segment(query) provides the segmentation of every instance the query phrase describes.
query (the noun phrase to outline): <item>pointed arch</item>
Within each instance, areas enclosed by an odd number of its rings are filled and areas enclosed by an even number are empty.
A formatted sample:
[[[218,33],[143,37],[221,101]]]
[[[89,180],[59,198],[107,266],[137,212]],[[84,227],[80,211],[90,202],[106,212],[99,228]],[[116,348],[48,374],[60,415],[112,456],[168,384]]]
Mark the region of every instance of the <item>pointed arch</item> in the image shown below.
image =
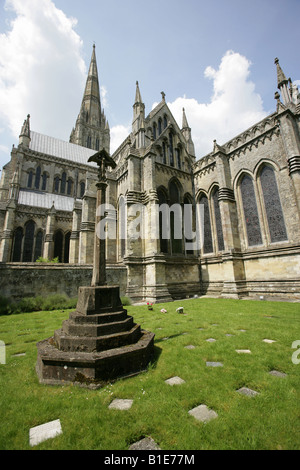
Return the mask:
[[[35,223],[33,220],[29,220],[25,225],[25,230],[24,241],[23,252],[22,261],[25,262],[32,262],[33,254],[34,239],[35,229]]]
[[[214,216],[216,234],[216,238],[218,247],[218,251],[224,251],[224,241],[222,223],[220,208],[219,201],[219,187],[215,184],[211,192],[211,196],[213,204]]]
[[[198,196],[198,202],[203,209],[203,218],[200,217],[200,221],[204,223],[201,231],[202,233],[202,249],[204,254],[212,253],[213,251],[212,231],[211,226],[211,219],[208,198],[204,192],[200,192]]]
[[[262,245],[262,238],[258,212],[255,191],[252,176],[248,173],[243,173],[240,177],[239,181],[239,185],[241,197],[242,206],[244,215],[244,220],[246,229],[246,233],[248,242],[248,246]]]
[[[263,163],[259,169],[258,175],[262,192],[265,212],[268,225],[270,239],[271,243],[274,243],[287,240],[288,239],[286,229],[282,207],[279,194],[275,171],[273,167],[269,164]]]
[[[14,232],[13,240],[13,244],[12,257],[11,256],[12,262],[20,262],[21,260],[22,251],[23,235],[23,229],[22,227],[18,227]]]

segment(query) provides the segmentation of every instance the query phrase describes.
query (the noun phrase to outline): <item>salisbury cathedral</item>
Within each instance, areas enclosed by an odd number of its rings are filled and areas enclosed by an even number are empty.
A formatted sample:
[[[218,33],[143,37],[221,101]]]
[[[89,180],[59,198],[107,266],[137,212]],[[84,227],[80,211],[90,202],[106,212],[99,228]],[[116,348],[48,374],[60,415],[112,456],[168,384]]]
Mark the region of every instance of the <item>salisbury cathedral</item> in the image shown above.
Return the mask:
[[[300,299],[300,96],[297,89],[285,75],[277,59],[275,59],[278,87],[275,95],[276,111],[226,143],[212,142],[212,151],[207,155],[196,155],[187,115],[183,108],[181,124],[176,122],[162,94],[160,103],[147,115],[138,81],[133,99],[132,131],[112,155],[117,167],[108,172],[107,203],[116,210],[107,212],[107,219],[116,222],[117,237],[107,237],[106,252],[108,279],[111,284],[120,284],[122,293],[136,302],[157,302],[202,295],[229,297]],[[68,143],[31,130],[29,114],[21,127],[18,146],[12,148],[11,159],[3,168],[0,189],[0,264],[2,293],[13,295],[13,291],[27,283],[27,295],[40,293],[44,284],[50,289],[69,293],[83,283],[83,272],[87,283],[92,270],[95,226],[97,167],[87,159],[103,148],[110,153],[110,128],[101,106],[95,48],[94,46],[80,111]],[[155,206],[165,204],[193,208],[191,222],[194,228],[196,207],[202,207],[203,227],[200,246],[190,243],[193,237],[182,230],[183,237],[174,236],[175,216],[171,211],[169,238],[162,236],[163,220],[161,212],[157,220],[157,237],[120,236],[121,229],[130,219],[130,207],[137,203],[151,214]],[[36,263],[40,257],[50,260],[57,257],[59,264]],[[22,281],[18,281],[18,272],[22,272]],[[50,282],[51,270],[55,273]]]

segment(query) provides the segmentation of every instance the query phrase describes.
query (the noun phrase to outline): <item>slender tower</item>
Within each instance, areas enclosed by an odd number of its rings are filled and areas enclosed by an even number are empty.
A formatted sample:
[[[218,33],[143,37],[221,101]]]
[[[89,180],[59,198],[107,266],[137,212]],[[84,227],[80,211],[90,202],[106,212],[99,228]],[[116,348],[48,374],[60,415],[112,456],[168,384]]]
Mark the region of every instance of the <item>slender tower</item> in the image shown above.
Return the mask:
[[[72,131],[70,137],[70,142],[85,147],[93,149],[97,151],[104,148],[109,154],[110,148],[110,132],[108,123],[101,107],[100,90],[95,49],[95,45],[93,45],[93,50],[90,64],[84,93],[79,114],[75,126]]]

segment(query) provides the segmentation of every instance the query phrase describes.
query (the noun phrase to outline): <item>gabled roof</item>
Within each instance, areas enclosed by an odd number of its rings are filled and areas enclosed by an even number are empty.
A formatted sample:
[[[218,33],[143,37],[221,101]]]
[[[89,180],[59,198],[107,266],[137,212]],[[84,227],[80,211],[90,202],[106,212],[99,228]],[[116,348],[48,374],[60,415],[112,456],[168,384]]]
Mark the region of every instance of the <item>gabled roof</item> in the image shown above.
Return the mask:
[[[47,136],[30,130],[30,136],[31,140],[29,146],[30,149],[37,152],[71,161],[71,162],[78,163],[94,167],[98,166],[94,163],[88,163],[89,157],[95,154],[95,150],[87,148],[71,143],[60,140],[53,137]]]

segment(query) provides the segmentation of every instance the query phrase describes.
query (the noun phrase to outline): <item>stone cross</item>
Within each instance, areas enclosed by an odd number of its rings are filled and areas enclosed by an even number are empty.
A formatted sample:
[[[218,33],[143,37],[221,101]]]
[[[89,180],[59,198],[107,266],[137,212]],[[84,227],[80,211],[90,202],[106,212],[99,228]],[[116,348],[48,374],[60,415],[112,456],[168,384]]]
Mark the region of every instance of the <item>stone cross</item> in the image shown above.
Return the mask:
[[[104,149],[103,149],[88,159],[88,162],[95,162],[98,166],[98,170],[97,195],[95,225],[94,249],[93,270],[91,287],[106,285],[106,268],[105,245],[105,239],[97,235],[97,226],[105,216],[104,212],[99,215],[99,210],[101,206],[103,208],[106,202],[106,189],[107,185],[106,170],[107,167],[115,168],[116,164],[115,162]]]

